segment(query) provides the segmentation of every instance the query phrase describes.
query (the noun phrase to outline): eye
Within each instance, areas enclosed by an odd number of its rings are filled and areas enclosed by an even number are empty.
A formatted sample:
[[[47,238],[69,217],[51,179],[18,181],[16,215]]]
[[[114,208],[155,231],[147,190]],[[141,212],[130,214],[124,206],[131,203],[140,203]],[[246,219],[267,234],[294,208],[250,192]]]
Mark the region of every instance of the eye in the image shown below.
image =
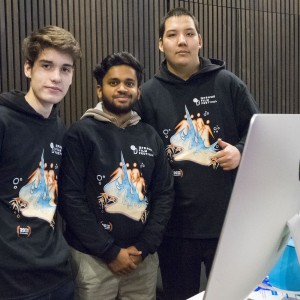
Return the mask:
[[[69,66],[63,66],[61,69],[62,72],[65,73],[71,73],[73,71],[73,67]]]
[[[191,37],[195,35],[195,33],[193,32],[189,32],[188,31],[187,36]]]
[[[167,37],[171,38],[176,36],[176,34],[174,33],[170,33],[166,35],[168,36]]]
[[[113,87],[117,86],[119,83],[117,80],[112,80],[108,82],[109,85]]]
[[[130,81],[125,83],[127,87],[131,88],[134,87],[135,87],[135,82],[132,82]]]
[[[44,69],[48,70],[51,69],[52,65],[48,63],[42,63],[42,65],[41,65],[43,69]]]

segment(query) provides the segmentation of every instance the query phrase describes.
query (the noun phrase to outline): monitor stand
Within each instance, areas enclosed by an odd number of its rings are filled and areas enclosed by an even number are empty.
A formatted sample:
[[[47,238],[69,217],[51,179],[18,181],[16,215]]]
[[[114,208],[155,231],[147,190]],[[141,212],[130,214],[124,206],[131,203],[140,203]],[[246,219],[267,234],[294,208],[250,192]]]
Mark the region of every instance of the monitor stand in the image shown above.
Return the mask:
[[[292,217],[287,223],[288,226],[290,231],[290,234],[294,242],[299,264],[300,264],[300,213]]]
[[[300,213],[292,217],[287,223],[288,228],[287,231],[289,231],[290,236],[292,237],[294,242],[296,251],[298,258],[299,264],[300,262]],[[204,299],[205,291],[202,292],[186,300],[202,300]],[[252,299],[247,297],[248,298],[244,300]],[[291,299],[291,300],[296,298],[288,298]]]

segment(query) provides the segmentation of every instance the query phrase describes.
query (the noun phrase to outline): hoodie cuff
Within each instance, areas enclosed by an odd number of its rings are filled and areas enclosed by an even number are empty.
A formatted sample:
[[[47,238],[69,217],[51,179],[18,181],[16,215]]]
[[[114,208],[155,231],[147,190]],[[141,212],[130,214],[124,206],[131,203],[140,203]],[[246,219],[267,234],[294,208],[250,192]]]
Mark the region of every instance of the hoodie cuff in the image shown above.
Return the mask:
[[[112,245],[112,247],[111,247],[103,254],[102,254],[101,258],[105,263],[109,263],[113,261],[118,255],[121,249],[122,248],[115,246],[117,245]]]
[[[235,145],[235,146],[239,151],[241,154],[243,153],[244,145],[238,144]]]
[[[139,242],[133,245],[138,249],[136,250],[142,251],[142,254],[141,255],[143,260],[147,257],[150,252],[146,244],[142,242]]]

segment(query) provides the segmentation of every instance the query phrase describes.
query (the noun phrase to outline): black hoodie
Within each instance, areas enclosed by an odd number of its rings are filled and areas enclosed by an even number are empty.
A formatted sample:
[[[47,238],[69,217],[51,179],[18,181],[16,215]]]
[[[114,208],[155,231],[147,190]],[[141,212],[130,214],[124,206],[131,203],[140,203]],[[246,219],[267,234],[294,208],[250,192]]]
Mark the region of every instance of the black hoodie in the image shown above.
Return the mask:
[[[154,77],[142,86],[142,96],[137,108],[143,120],[151,125],[156,129],[163,140],[173,170],[175,190],[175,205],[168,228],[167,235],[189,238],[214,238],[219,236],[232,190],[236,171],[223,171],[211,158],[218,150],[217,139],[219,138],[237,147],[242,152],[250,120],[253,114],[259,112],[257,105],[243,82],[233,74],[225,69],[225,64],[221,61],[201,58],[201,69],[187,80],[183,80],[175,75],[168,71],[166,61],[162,63],[160,70]]]
[[[0,258],[0,299],[25,299],[30,296],[38,296],[50,292],[66,281],[69,275],[67,261],[68,252],[66,244],[56,222],[57,184],[57,178],[62,152],[62,140],[65,128],[57,114],[56,106],[47,119],[35,111],[27,102],[21,92],[14,91],[9,93],[0,94]]]
[[[155,130],[147,124],[140,122],[140,118],[137,114],[132,112],[131,116],[121,127],[116,125],[115,119],[102,111],[101,101],[94,109],[90,109],[86,112],[81,120],[73,124],[66,135],[60,177],[60,196],[59,209],[67,224],[65,237],[71,246],[81,252],[99,257],[106,262],[110,262],[116,258],[121,248],[134,246],[141,251],[143,259],[150,253],[154,253],[160,243],[173,206],[173,178],[164,149],[163,143]]]

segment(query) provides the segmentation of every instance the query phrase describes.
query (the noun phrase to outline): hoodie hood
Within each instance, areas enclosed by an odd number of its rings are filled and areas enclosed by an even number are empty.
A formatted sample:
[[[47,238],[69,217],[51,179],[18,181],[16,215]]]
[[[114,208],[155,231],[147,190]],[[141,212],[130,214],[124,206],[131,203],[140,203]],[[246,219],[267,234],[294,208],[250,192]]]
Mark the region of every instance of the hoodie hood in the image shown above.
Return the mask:
[[[198,78],[219,70],[224,69],[225,69],[225,62],[221,60],[215,59],[209,59],[202,57],[200,57],[200,62],[201,62],[199,71],[191,76],[188,80],[184,80],[169,71],[167,67],[167,63],[165,59],[160,66],[160,68],[159,72],[155,75],[156,78],[163,81],[176,84],[192,80],[195,78]]]
[[[116,118],[104,112],[103,111],[102,102],[99,102],[96,106],[95,108],[89,109],[87,110],[81,118],[82,119],[86,117],[92,117],[97,120],[103,122],[110,122],[121,128],[124,128],[130,126],[135,125],[139,122],[141,118],[140,117],[135,111],[131,111],[131,114],[128,120],[127,120],[122,124],[118,123]]]
[[[20,91],[14,90],[15,91],[7,92],[0,94],[0,105],[5,106],[13,110],[29,115],[40,118],[45,119],[42,115],[35,111],[28,103],[25,98],[25,93]],[[50,115],[47,119],[52,119],[57,117],[58,113],[58,106],[54,105]]]

